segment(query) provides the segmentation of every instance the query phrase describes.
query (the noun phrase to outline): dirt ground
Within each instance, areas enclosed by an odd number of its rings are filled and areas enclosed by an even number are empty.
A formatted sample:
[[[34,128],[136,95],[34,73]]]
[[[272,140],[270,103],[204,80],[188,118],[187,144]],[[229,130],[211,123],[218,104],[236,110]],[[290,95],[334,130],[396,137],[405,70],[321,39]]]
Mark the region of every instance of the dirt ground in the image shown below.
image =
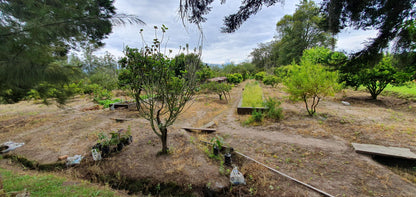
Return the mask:
[[[414,102],[381,95],[377,101],[370,100],[369,93],[345,90],[330,98],[324,98],[317,108],[318,116],[308,117],[303,102],[291,102],[281,86],[273,88],[263,85],[265,97],[275,97],[281,101],[285,118],[278,122],[266,120],[259,126],[244,126],[243,123],[250,115],[243,116],[235,113],[244,83],[233,88],[230,102],[220,101],[216,95],[198,95],[173,126],[169,127],[168,144],[171,154],[166,156],[155,156],[161,148],[160,141],[151,129],[147,121],[139,117],[135,111],[121,110],[97,109],[88,97],[76,97],[64,108],[59,108],[53,105],[46,106],[32,102],[22,102],[11,105],[0,105],[0,144],[7,141],[24,142],[25,145],[11,152],[41,163],[55,163],[59,156],[82,154],[85,158],[80,166],[63,170],[61,173],[97,182],[107,182],[114,187],[131,191],[144,190],[136,187],[144,182],[148,185],[156,186],[146,190],[155,194],[164,195],[163,188],[174,185],[180,190],[198,195],[208,195],[206,188],[225,195],[240,196],[319,196],[316,192],[287,179],[235,154],[232,161],[245,176],[247,185],[231,187],[229,183],[229,171],[233,168],[222,165],[220,161],[210,158],[206,152],[209,148],[199,143],[199,139],[208,141],[216,135],[223,136],[226,145],[296,179],[309,184],[334,196],[416,196],[416,170],[384,165],[367,156],[355,153],[350,142],[410,148],[416,154],[416,106]],[[90,153],[91,148],[97,141],[99,132],[108,132],[129,128],[132,130],[133,143],[121,151],[99,162],[93,162]],[[186,132],[182,127],[209,127],[218,129],[214,134],[199,134]],[[4,168],[8,165],[18,165],[7,162],[0,162],[0,167]],[[113,118],[126,118],[130,121],[116,122]],[[341,101],[350,102],[350,106],[343,105]]]

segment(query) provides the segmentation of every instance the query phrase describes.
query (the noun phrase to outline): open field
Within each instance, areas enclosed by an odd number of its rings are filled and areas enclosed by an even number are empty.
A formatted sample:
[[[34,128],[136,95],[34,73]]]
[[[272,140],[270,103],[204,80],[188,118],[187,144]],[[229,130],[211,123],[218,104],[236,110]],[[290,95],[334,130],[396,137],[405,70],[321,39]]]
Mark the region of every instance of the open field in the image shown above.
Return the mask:
[[[216,135],[222,135],[225,144],[265,164],[335,196],[416,196],[416,169],[397,165],[384,165],[387,163],[354,152],[351,142],[403,147],[416,151],[416,102],[389,96],[380,96],[378,101],[369,100],[369,94],[359,91],[345,90],[332,98],[324,98],[317,108],[318,116],[309,117],[302,102],[295,103],[288,100],[288,95],[282,91],[281,84],[275,88],[263,86],[264,96],[278,98],[281,102],[285,118],[279,122],[264,121],[260,126],[243,126],[242,122],[250,116],[237,115],[236,110],[245,82],[232,89],[230,102],[221,101],[214,95],[198,95],[174,125],[169,128],[168,143],[171,154],[166,156],[155,156],[161,148],[161,142],[151,130],[149,124],[134,111],[122,110],[92,110],[94,105],[89,98],[78,97],[70,102],[65,109],[26,102],[10,105],[0,105],[0,142],[8,141],[25,142],[25,145],[11,152],[41,163],[56,163],[58,156],[81,154],[85,156],[80,166],[50,172],[99,183],[107,183],[114,188],[128,190],[130,194],[177,195],[208,195],[207,190],[228,196],[319,196],[318,194],[254,163],[234,155],[233,161],[245,176],[247,185],[229,187],[229,172],[233,168],[223,165],[221,161],[210,158],[209,149],[197,141],[201,140],[208,141]],[[97,141],[99,132],[114,131],[131,126],[133,143],[120,152],[99,162],[93,162],[89,150]],[[203,135],[185,132],[181,127],[210,127],[218,129],[216,133]],[[3,159],[0,163],[0,167],[7,169],[13,167],[25,173],[18,163]],[[110,118],[126,118],[131,121],[117,122]],[[342,106],[341,101],[348,101],[352,106]]]

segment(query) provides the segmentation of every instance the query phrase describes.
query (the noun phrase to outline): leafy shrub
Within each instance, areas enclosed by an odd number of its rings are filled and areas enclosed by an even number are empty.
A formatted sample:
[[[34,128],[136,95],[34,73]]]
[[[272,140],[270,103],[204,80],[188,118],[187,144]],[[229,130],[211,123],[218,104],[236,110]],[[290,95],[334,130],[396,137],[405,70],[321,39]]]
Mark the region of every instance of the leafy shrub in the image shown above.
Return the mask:
[[[254,121],[257,122],[262,122],[264,117],[264,113],[263,115],[262,111],[253,110],[252,115]]]
[[[202,83],[206,81],[208,79],[212,78],[214,76],[213,72],[210,67],[206,66],[207,67],[204,67],[200,70],[196,72],[197,80],[198,82]]]
[[[398,72],[396,68],[392,65],[393,57],[387,54],[378,64],[371,68],[362,69],[358,75],[361,84],[365,86],[370,93],[373,99],[377,99],[377,96],[386,88],[388,84],[402,84],[406,81],[410,81],[410,74],[401,72]]]
[[[230,83],[237,84],[242,82],[243,80],[243,76],[239,73],[235,73],[233,74],[228,74],[226,75],[227,79],[227,82]]]
[[[257,73],[256,73],[254,77],[255,77],[255,79],[259,81],[263,81],[264,77],[268,74],[266,72],[262,71]]]
[[[278,85],[279,81],[278,77],[277,77],[273,75],[268,75],[264,77],[263,82],[266,85],[271,85],[273,88],[277,83]]]
[[[93,99],[96,103],[97,102],[101,100],[111,100],[113,95],[112,95],[111,91],[107,90],[108,89],[104,89],[100,87],[96,89],[94,89],[93,94]]]
[[[262,122],[264,118],[264,113],[263,115],[262,111],[253,110],[252,113],[252,115],[243,123],[247,125],[255,123],[257,124]]]
[[[264,104],[267,109],[268,107],[268,109],[265,114],[265,117],[272,119],[276,121],[283,119],[283,117],[282,108],[278,106],[280,106],[281,102],[274,98],[270,98],[270,96],[265,102]]]
[[[105,100],[98,100],[98,102],[96,102],[104,107],[102,108],[107,108],[112,104],[122,102],[122,101],[121,99],[117,99],[111,100],[107,99]]]
[[[229,93],[232,87],[230,86],[232,85],[225,83],[212,82],[208,83],[201,85],[201,89],[203,89],[207,91],[207,92],[211,92],[216,94],[218,95],[220,100],[222,100],[222,95],[227,100],[227,102],[230,97],[230,93]]]
[[[286,90],[290,95],[291,100],[303,100],[306,106],[309,115],[311,116],[315,114],[317,105],[319,104],[321,98],[325,96],[332,95],[337,91],[340,90],[341,86],[338,82],[338,74],[334,72],[327,71],[322,65],[318,64],[314,64],[310,62],[303,61],[301,66],[297,66],[292,69],[285,81]]]
[[[81,93],[83,89],[79,88],[79,84],[74,83],[62,85],[62,84],[41,83],[29,91],[26,97],[26,99],[42,99],[44,104],[49,104],[48,98],[54,98],[59,105],[64,105],[67,101],[70,98],[77,94]]]

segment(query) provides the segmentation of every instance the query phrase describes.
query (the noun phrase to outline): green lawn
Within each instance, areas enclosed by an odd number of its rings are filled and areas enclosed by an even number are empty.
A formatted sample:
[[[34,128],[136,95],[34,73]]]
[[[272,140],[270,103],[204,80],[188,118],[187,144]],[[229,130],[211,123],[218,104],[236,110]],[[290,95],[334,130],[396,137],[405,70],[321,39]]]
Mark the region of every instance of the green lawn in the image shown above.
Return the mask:
[[[15,191],[22,191],[26,188],[32,197],[39,196],[41,197],[46,196],[115,196],[114,192],[109,189],[100,189],[96,186],[93,186],[83,181],[75,184],[62,184],[67,181],[69,181],[64,178],[53,175],[42,174],[38,175],[31,176],[27,175],[20,175],[8,170],[2,169],[0,167],[0,173],[2,177],[3,181],[4,191],[7,193]]]
[[[397,96],[401,98],[405,98],[409,99],[416,100],[416,83],[414,82],[409,82],[402,86],[394,86],[390,84],[387,85],[387,86],[381,94],[384,95],[393,95]],[[362,86],[358,89],[361,90],[366,91],[368,90],[364,87]]]
[[[251,82],[247,83],[244,89],[242,98],[242,100],[243,98],[241,107],[264,107],[263,102],[263,91],[258,82],[256,80],[255,82]]]
[[[403,86],[393,86],[389,84],[385,89],[384,91],[389,92],[397,93],[400,96],[408,98],[416,98],[416,83],[414,82],[410,82]]]

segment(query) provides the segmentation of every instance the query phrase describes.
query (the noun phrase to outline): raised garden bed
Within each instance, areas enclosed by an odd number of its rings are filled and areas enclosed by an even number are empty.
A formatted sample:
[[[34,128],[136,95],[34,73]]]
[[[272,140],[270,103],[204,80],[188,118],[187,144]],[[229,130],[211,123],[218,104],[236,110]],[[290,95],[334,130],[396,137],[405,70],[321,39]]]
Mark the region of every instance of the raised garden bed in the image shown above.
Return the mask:
[[[247,83],[243,91],[242,97],[237,108],[237,113],[240,114],[250,114],[255,110],[259,111],[263,111],[267,110],[263,103],[263,91],[258,82],[254,81],[255,82],[251,82]]]

